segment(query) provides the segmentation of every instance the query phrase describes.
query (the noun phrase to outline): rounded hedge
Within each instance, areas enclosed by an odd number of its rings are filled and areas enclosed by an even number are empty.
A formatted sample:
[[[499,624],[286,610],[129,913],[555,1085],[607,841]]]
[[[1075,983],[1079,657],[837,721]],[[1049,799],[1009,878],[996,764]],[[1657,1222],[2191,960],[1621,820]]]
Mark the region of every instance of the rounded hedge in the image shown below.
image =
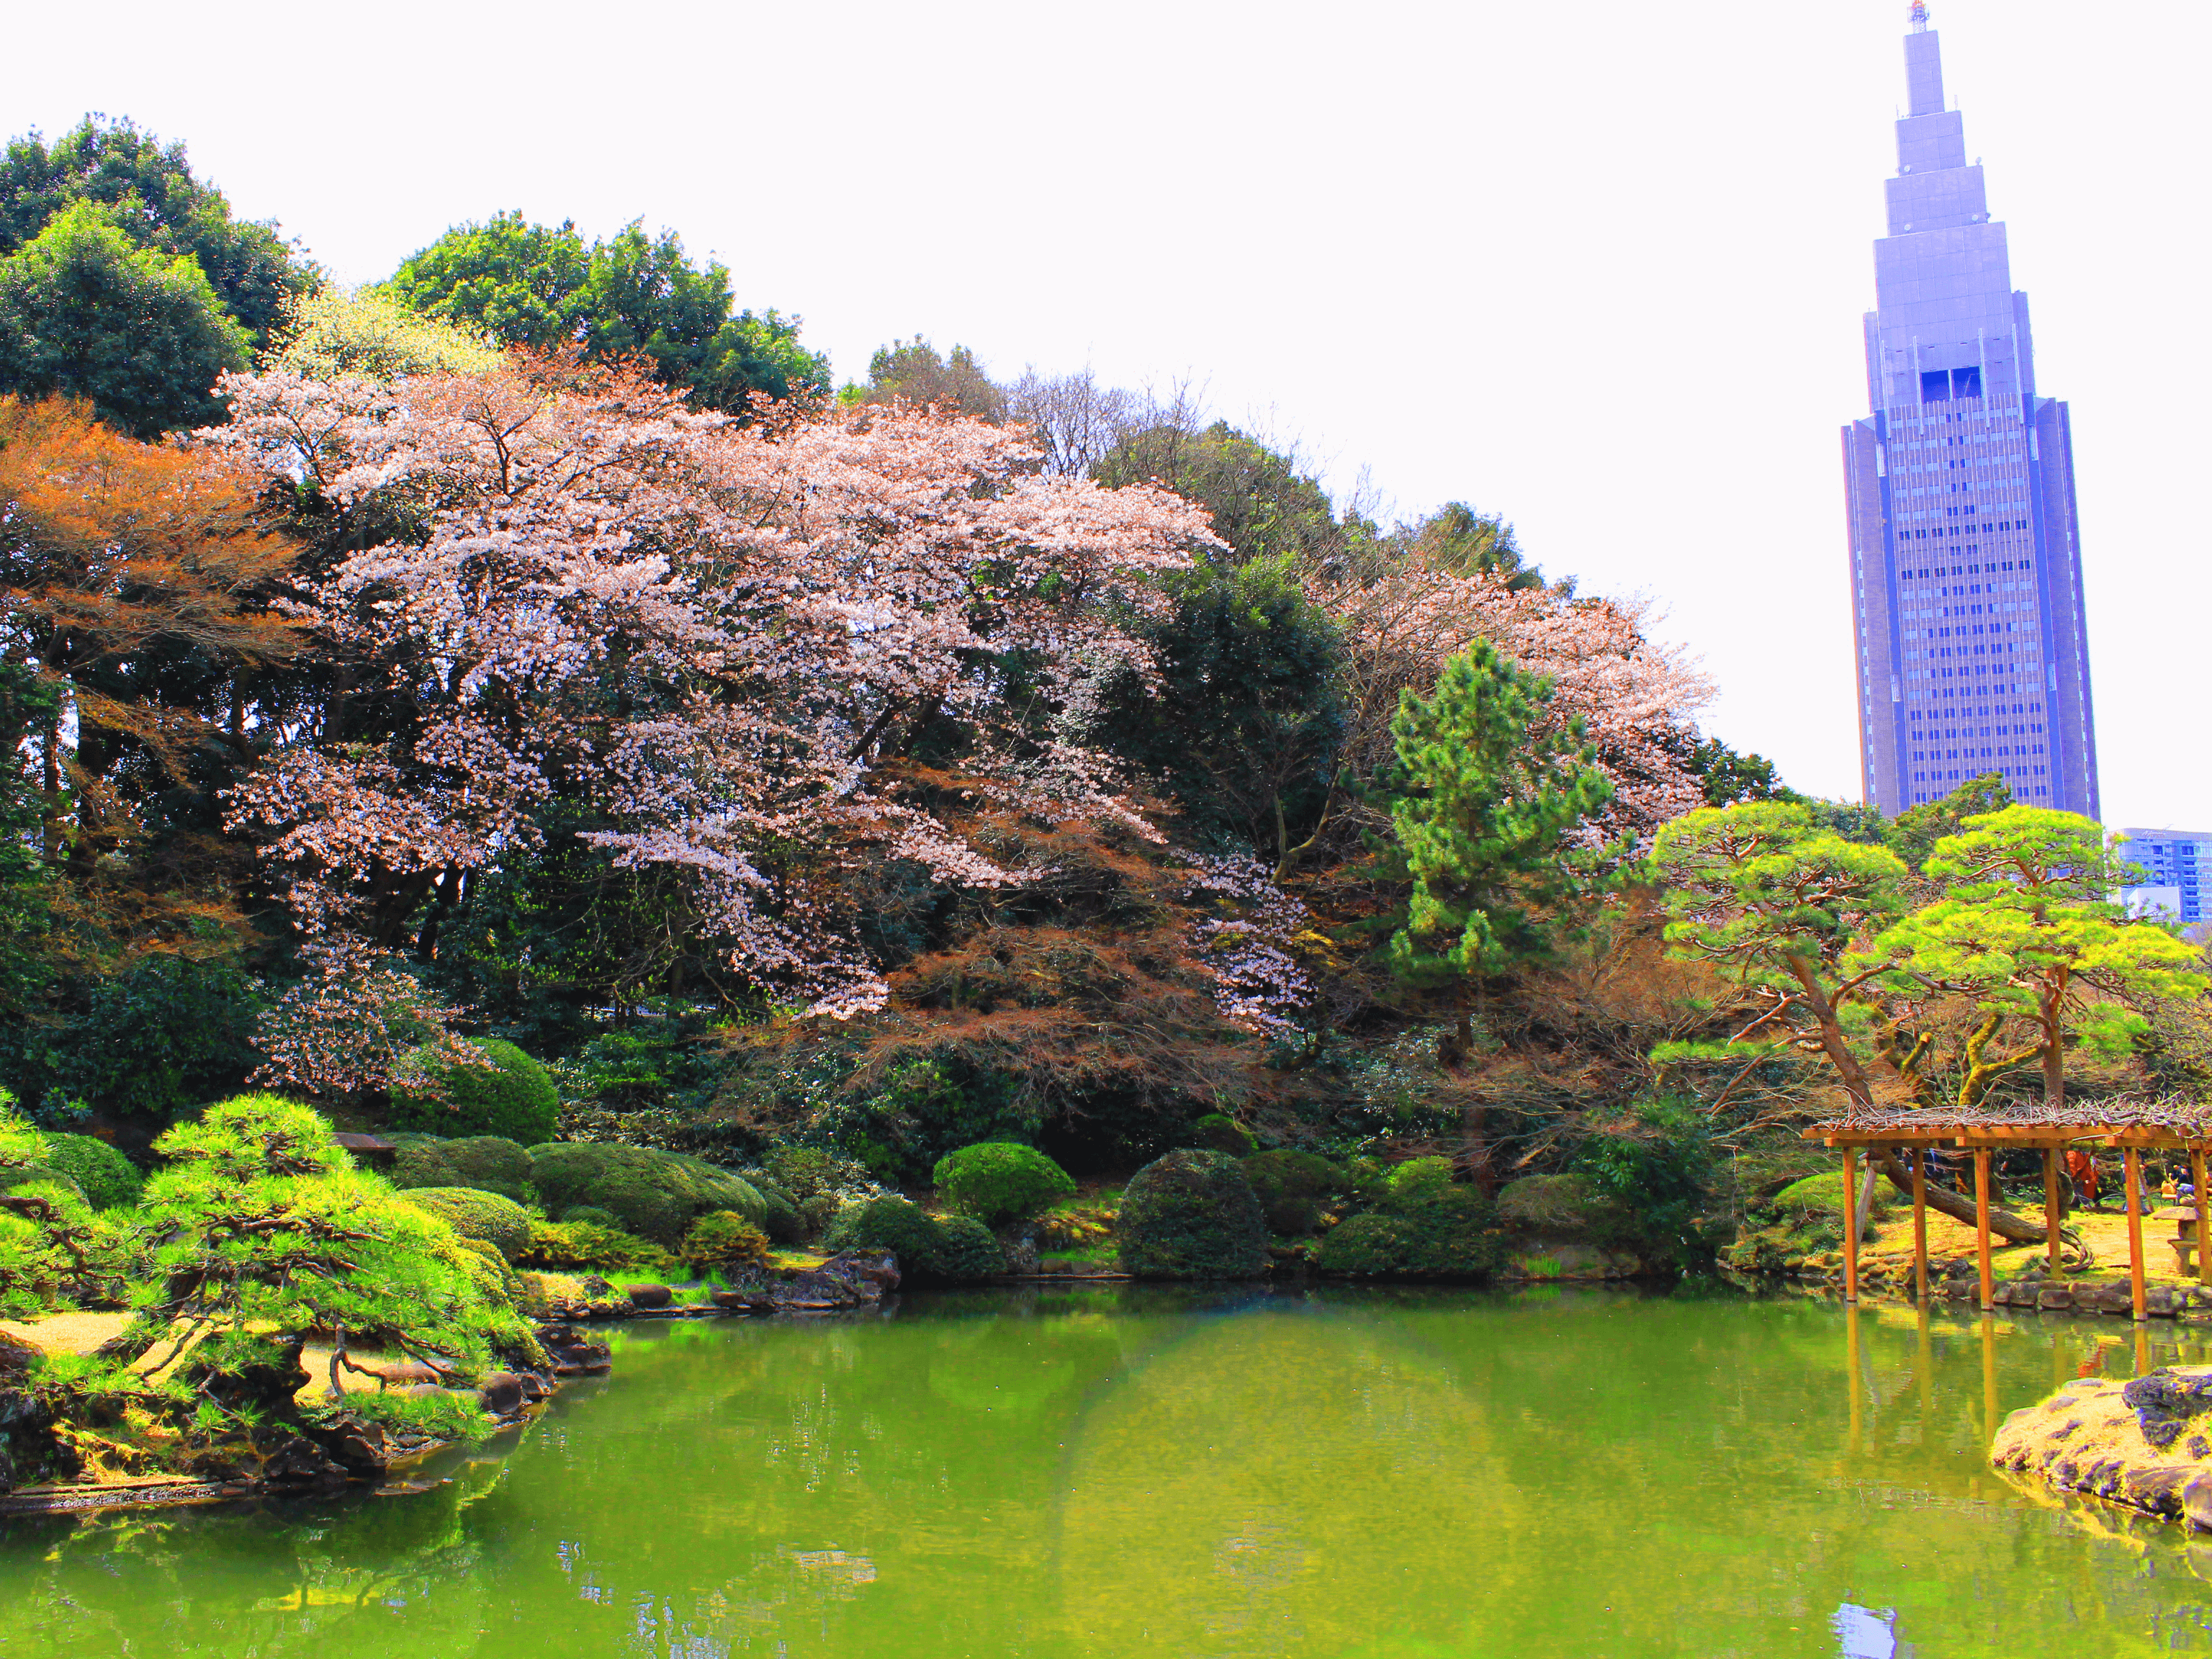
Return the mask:
[[[562,1224],[585,1224],[611,1231],[619,1231],[618,1218],[611,1212],[595,1206],[576,1205],[563,1210],[558,1218]]]
[[[1286,1150],[1260,1153],[1243,1160],[1243,1169],[1272,1232],[1291,1237],[1310,1233],[1318,1223],[1324,1200],[1338,1184],[1338,1172],[1333,1164],[1314,1154]]]
[[[956,1216],[940,1222],[903,1197],[884,1197],[842,1207],[823,1232],[823,1247],[829,1251],[887,1250],[897,1259],[903,1276],[924,1282],[932,1280],[957,1282],[1004,1272],[1004,1255],[988,1228],[974,1218]]]
[[[1128,1184],[1117,1215],[1118,1255],[1123,1270],[1141,1278],[1191,1279],[1253,1277],[1265,1271],[1267,1232],[1261,1207],[1239,1161],[1224,1153],[1201,1149],[1182,1149],[1171,1152],[1139,1170]]]
[[[1005,1255],[998,1240],[981,1220],[970,1216],[955,1215],[939,1222],[939,1241],[933,1272],[940,1277],[957,1282],[995,1276],[1006,1271]]]
[[[438,1044],[417,1049],[402,1066],[418,1081],[396,1080],[391,1091],[390,1127],[446,1136],[504,1138],[526,1146],[544,1141],[554,1133],[560,1104],[557,1091],[544,1067],[510,1042],[483,1038],[470,1044],[492,1062],[489,1067],[455,1063]]]
[[[1768,1201],[1767,1206],[1784,1223],[1813,1224],[1832,1219],[1840,1227],[1847,1189],[1840,1170],[1806,1177],[1790,1184]],[[1898,1206],[1902,1197],[1886,1179],[1875,1182],[1873,1208],[1875,1213],[1886,1213]]]
[[[562,1214],[573,1206],[586,1206],[610,1212],[626,1231],[668,1247],[679,1244],[694,1218],[716,1210],[733,1211],[759,1226],[766,1221],[769,1206],[754,1186],[726,1170],[688,1155],[617,1144],[561,1142],[531,1147],[532,1179],[550,1212]]]
[[[991,1226],[1033,1216],[1076,1193],[1075,1183],[1053,1159],[1034,1147],[1014,1142],[983,1142],[961,1148],[938,1160],[933,1175],[939,1196],[954,1208]]]
[[[498,1194],[465,1188],[413,1188],[401,1194],[406,1201],[447,1221],[463,1239],[480,1240],[493,1246],[505,1261],[511,1262],[530,1244],[532,1219],[520,1206]]]
[[[738,1271],[766,1265],[770,1256],[769,1237],[757,1224],[732,1211],[716,1211],[700,1216],[691,1224],[678,1253],[683,1261],[702,1270]]]
[[[1184,1138],[1188,1147],[1214,1151],[1241,1158],[1256,1152],[1258,1144],[1251,1133],[1232,1118],[1218,1113],[1203,1115],[1193,1121]]]
[[[398,1149],[390,1176],[394,1186],[403,1190],[436,1187],[462,1187],[495,1193],[528,1206],[539,1198],[532,1182],[531,1155],[522,1144],[505,1137],[486,1135],[447,1139],[414,1132],[392,1136]]]
[[[1324,1236],[1315,1265],[1323,1273],[1356,1276],[1475,1279],[1487,1278],[1504,1260],[1505,1244],[1497,1229],[1496,1205],[1473,1186],[1415,1181],[1382,1209],[1348,1218]]]
[[[46,1164],[72,1177],[90,1206],[98,1210],[134,1207],[138,1204],[144,1177],[124,1154],[106,1142],[91,1136],[50,1132],[45,1134]]]

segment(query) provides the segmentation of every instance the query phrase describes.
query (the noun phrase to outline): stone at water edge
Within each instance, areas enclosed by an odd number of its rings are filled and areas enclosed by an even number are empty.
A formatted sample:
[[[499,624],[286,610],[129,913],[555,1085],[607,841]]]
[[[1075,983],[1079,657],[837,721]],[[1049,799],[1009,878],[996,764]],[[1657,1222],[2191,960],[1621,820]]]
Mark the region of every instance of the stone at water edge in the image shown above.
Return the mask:
[[[641,1310],[660,1310],[667,1309],[672,1302],[672,1293],[667,1285],[657,1284],[634,1284],[625,1287],[630,1304]]]
[[[2162,1367],[2126,1383],[2098,1378],[2070,1382],[2037,1404],[2013,1413],[1999,1429],[1990,1455],[1994,1467],[2068,1491],[2113,1499],[2152,1515],[2212,1528],[2212,1366]]]

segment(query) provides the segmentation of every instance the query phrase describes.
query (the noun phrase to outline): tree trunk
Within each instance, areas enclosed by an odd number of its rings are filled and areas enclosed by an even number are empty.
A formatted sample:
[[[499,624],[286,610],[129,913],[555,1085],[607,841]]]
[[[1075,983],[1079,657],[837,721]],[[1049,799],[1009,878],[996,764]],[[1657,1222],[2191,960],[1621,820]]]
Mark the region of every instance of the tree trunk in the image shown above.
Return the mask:
[[[2010,1243],[2041,1243],[2048,1237],[2045,1227],[2027,1222],[2014,1213],[1992,1205],[1989,1213],[1990,1230]],[[1975,1224],[1975,1204],[1972,1199],[1929,1184],[1924,1188],[1927,1206],[1971,1226]],[[1881,1148],[1876,1158],[1870,1148],[1870,1161],[1897,1190],[1910,1195],[1911,1190],[1911,1174],[1899,1161],[1893,1148]]]
[[[1875,1197],[1878,1188],[1881,1172],[1870,1158],[1855,1204],[1856,1213],[1856,1237],[1863,1242],[1869,1237]]]

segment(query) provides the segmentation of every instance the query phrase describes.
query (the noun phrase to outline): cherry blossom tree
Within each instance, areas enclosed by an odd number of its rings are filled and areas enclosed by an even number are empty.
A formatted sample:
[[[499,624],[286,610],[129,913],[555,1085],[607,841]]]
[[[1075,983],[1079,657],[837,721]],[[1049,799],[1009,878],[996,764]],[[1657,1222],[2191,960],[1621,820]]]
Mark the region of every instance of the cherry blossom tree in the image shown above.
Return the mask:
[[[903,406],[773,412],[749,425],[699,412],[630,367],[519,356],[497,372],[321,381],[283,369],[223,381],[234,418],[202,436],[342,523],[331,544],[353,546],[296,599],[297,617],[368,669],[342,696],[378,703],[386,730],[357,731],[337,702],[298,724],[270,765],[233,793],[232,823],[259,838],[303,930],[353,932],[386,950],[404,942],[433,896],[538,838],[548,800],[588,802],[598,826],[585,836],[624,866],[680,871],[720,952],[763,999],[840,1017],[882,1005],[884,981],[859,945],[843,878],[869,860],[913,860],[943,884],[1011,887],[1027,878],[954,827],[947,804],[993,805],[1048,820],[1116,822],[1155,837],[1105,756],[1074,739],[1097,684],[1146,655],[1132,623],[1162,603],[1151,578],[1214,542],[1202,513],[1159,489],[1044,477],[1018,431]]]

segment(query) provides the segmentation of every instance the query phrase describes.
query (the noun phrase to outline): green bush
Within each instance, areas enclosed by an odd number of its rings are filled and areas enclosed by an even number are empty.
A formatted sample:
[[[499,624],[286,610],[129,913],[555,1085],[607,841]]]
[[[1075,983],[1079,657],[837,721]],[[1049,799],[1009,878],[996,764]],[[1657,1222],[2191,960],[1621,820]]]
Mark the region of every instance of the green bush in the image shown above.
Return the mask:
[[[1509,1183],[1499,1191],[1497,1201],[1499,1218],[1504,1224],[1533,1231],[1606,1237],[1613,1237],[1630,1218],[1625,1210],[1601,1194],[1589,1177],[1577,1173],[1530,1176]]]
[[[1478,1188],[1419,1176],[1401,1184],[1381,1209],[1350,1218],[1325,1235],[1315,1262],[1323,1273],[1356,1276],[1485,1279],[1502,1263],[1506,1249],[1496,1226],[1497,1208]]]
[[[971,1216],[956,1215],[938,1222],[940,1237],[933,1271],[938,1276],[957,1282],[992,1277],[1006,1272],[1006,1258],[998,1240],[981,1221]]]
[[[1418,1200],[1422,1195],[1432,1195],[1451,1186],[1453,1171],[1449,1159],[1432,1156],[1415,1158],[1397,1164],[1388,1171],[1387,1189],[1392,1201]]]
[[[688,1155],[616,1144],[562,1142],[531,1147],[532,1177],[549,1211],[560,1214],[577,1205],[591,1206],[613,1213],[625,1231],[671,1248],[680,1243],[694,1217],[714,1211],[730,1209],[760,1226],[768,1218],[769,1206],[756,1188],[728,1170]]]
[[[769,1237],[754,1223],[732,1212],[717,1211],[698,1217],[692,1224],[678,1254],[684,1261],[703,1272],[736,1272],[766,1265],[770,1256]]]
[[[905,1198],[883,1197],[844,1207],[833,1218],[823,1234],[823,1247],[828,1250],[884,1250],[897,1258],[903,1276],[921,1281],[957,1282],[1004,1271],[1003,1255],[986,1228],[973,1218],[956,1217],[940,1223]]]
[[[527,1146],[543,1142],[553,1133],[560,1106],[558,1093],[544,1067],[511,1042],[486,1038],[468,1043],[492,1063],[488,1066],[458,1062],[445,1044],[427,1044],[403,1060],[391,1091],[390,1123],[393,1127],[448,1136],[505,1138]]]
[[[769,1237],[775,1242],[789,1244],[802,1242],[808,1231],[801,1210],[787,1193],[771,1183],[756,1180],[750,1182],[763,1201],[764,1212],[761,1224]]]
[[[647,1240],[586,1221],[566,1221],[559,1223],[532,1222],[527,1243],[516,1259],[519,1266],[541,1269],[593,1271],[603,1273],[649,1274],[658,1279],[672,1272],[675,1261],[669,1252]]]
[[[611,1212],[594,1206],[577,1205],[565,1209],[558,1218],[561,1223],[571,1224],[581,1224],[595,1226],[611,1231],[619,1230],[618,1218]]]
[[[46,1164],[70,1176],[94,1210],[136,1207],[143,1186],[143,1177],[125,1155],[109,1144],[91,1136],[48,1132],[45,1134]]]
[[[1638,1103],[1632,1126],[1592,1136],[1576,1154],[1575,1170],[1591,1178],[1601,1199],[1608,1200],[1623,1215],[1616,1234],[1607,1242],[1652,1261],[1665,1261],[1686,1270],[1711,1261],[1714,1242],[1699,1225],[1716,1164],[1705,1109],[1693,1101],[1662,1097]]]
[[[496,1194],[458,1187],[410,1189],[401,1194],[407,1202],[448,1221],[464,1239],[478,1239],[492,1245],[507,1261],[513,1262],[529,1243],[532,1228],[531,1218],[517,1203]]]
[[[531,1155],[521,1143],[503,1137],[486,1135],[447,1139],[409,1132],[391,1137],[399,1148],[389,1178],[401,1190],[422,1188],[462,1187],[495,1193],[526,1206],[538,1201],[538,1195],[531,1182]]]
[[[1257,1151],[1257,1143],[1250,1133],[1233,1119],[1223,1114],[1207,1114],[1193,1121],[1183,1139],[1187,1147],[1213,1151],[1237,1158],[1248,1158]]]
[[[1239,1162],[1226,1154],[1200,1148],[1174,1151],[1139,1170],[1127,1185],[1117,1217],[1118,1255],[1123,1270],[1142,1278],[1190,1279],[1253,1277],[1265,1271],[1267,1234],[1261,1207]]]
[[[485,1239],[462,1235],[456,1239],[457,1248],[470,1259],[463,1264],[485,1295],[499,1295],[513,1304],[523,1292],[522,1279],[497,1246]]]
[[[1317,1224],[1326,1200],[1339,1184],[1336,1167],[1316,1155],[1295,1151],[1285,1150],[1257,1154],[1243,1160],[1243,1169],[1272,1232],[1290,1237],[1310,1233]]]
[[[1840,1232],[1845,1195],[1844,1178],[1839,1170],[1802,1178],[1786,1187],[1762,1206],[1778,1220],[1790,1225],[1817,1225],[1823,1222],[1833,1223]],[[1877,1215],[1888,1213],[1900,1203],[1900,1196],[1885,1179],[1875,1182],[1873,1211]]]
[[[956,1209],[992,1225],[1034,1216],[1075,1193],[1075,1183],[1054,1161],[1031,1146],[1012,1142],[986,1142],[962,1148],[939,1160],[933,1175],[939,1196]]]

